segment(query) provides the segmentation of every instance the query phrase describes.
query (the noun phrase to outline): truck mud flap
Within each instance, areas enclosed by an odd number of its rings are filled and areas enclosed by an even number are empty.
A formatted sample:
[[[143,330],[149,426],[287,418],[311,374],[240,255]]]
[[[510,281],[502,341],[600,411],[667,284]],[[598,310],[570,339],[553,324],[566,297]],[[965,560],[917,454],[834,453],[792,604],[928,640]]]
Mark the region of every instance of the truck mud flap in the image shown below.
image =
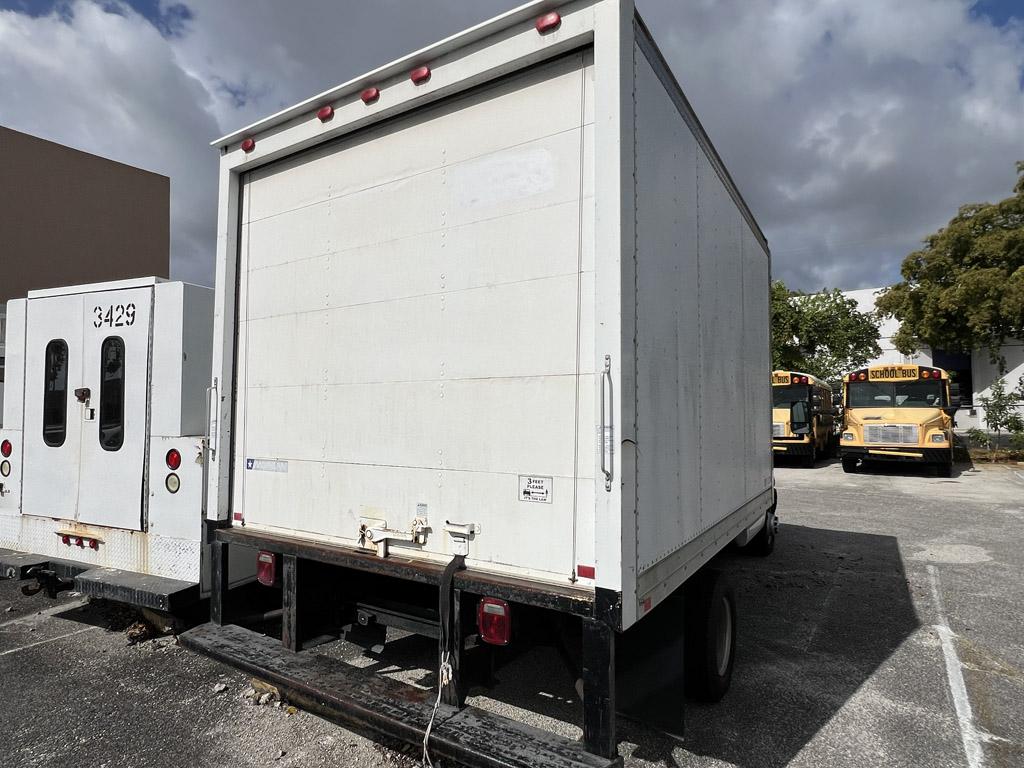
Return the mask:
[[[285,649],[277,639],[233,625],[204,624],[179,636],[179,642],[187,648],[275,685],[286,699],[328,719],[356,729],[398,739],[416,746],[421,745],[433,708],[437,692],[418,688],[367,672],[335,660],[308,653],[295,653]],[[430,754],[476,768],[602,768],[622,765],[621,758],[609,760],[586,752],[581,743],[472,707],[458,708],[441,703],[434,720],[429,743]]]
[[[123,603],[129,605],[173,614],[196,603],[200,597],[198,583],[110,568],[90,568],[77,574],[74,578],[74,588],[85,595]]]

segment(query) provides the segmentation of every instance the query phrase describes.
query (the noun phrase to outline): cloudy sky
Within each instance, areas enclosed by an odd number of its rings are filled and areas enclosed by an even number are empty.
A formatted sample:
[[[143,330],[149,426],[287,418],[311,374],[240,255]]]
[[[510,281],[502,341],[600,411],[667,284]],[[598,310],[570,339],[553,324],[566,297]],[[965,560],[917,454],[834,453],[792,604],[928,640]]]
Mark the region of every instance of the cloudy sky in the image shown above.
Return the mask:
[[[1024,0],[637,0],[638,6],[767,235],[773,249],[775,274],[801,289],[870,287],[897,279],[899,262],[925,235],[945,223],[963,202],[1001,199],[1011,193],[1015,160],[1024,159]],[[208,284],[212,281],[217,158],[210,140],[518,4],[517,0],[183,0],[0,0],[0,124],[167,175],[172,179],[172,276]]]

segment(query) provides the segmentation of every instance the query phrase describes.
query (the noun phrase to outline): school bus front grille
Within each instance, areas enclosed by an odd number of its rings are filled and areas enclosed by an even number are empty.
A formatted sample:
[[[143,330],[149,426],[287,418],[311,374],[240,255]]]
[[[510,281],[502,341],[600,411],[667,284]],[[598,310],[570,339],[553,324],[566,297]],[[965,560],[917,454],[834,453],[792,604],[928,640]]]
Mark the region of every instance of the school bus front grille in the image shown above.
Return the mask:
[[[919,426],[910,424],[897,424],[893,425],[867,425],[864,429],[865,443],[884,444],[910,444],[917,445],[919,441]]]

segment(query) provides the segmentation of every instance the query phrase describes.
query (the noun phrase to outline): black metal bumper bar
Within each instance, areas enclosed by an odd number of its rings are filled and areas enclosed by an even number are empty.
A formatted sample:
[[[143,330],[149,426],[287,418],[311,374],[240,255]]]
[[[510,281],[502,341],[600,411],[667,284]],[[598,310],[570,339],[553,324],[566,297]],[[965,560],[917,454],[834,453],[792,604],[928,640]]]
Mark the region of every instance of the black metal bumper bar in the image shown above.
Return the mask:
[[[312,653],[292,653],[275,639],[237,626],[205,624],[180,635],[179,642],[186,648],[229,665],[276,686],[286,699],[329,719],[360,730],[399,739],[413,745],[421,745],[437,693],[388,679]],[[581,744],[473,707],[458,708],[441,703],[435,716],[429,743],[430,754],[465,765],[481,768],[603,768],[621,765],[621,758],[606,759],[587,752]]]

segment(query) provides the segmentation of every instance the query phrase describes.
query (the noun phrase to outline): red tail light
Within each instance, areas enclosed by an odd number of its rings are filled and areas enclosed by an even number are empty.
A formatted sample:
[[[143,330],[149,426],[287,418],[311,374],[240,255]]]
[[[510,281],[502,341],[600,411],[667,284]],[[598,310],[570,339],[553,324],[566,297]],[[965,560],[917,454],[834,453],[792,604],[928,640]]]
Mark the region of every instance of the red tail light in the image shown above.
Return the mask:
[[[322,122],[325,122],[331,120],[334,114],[334,110],[332,106],[328,105],[323,107],[318,110],[317,115],[318,119]]]
[[[5,439],[0,443],[0,453],[4,457],[10,457],[13,449],[12,443],[9,440]]]
[[[165,459],[167,467],[172,470],[177,470],[181,465],[181,456],[179,451],[172,448],[166,453]]]
[[[477,614],[479,635],[482,641],[492,645],[505,646],[509,644],[511,632],[511,620],[509,604],[505,601],[493,598],[485,597],[479,601]]]
[[[426,66],[422,66],[415,69],[410,72],[410,78],[413,83],[418,85],[429,80],[432,71]]]
[[[265,586],[274,586],[276,578],[276,554],[265,551],[260,551],[257,556],[257,579],[259,583]]]
[[[555,12],[550,12],[538,18],[535,23],[535,27],[539,33],[543,34],[560,26],[561,20],[559,13]]]

